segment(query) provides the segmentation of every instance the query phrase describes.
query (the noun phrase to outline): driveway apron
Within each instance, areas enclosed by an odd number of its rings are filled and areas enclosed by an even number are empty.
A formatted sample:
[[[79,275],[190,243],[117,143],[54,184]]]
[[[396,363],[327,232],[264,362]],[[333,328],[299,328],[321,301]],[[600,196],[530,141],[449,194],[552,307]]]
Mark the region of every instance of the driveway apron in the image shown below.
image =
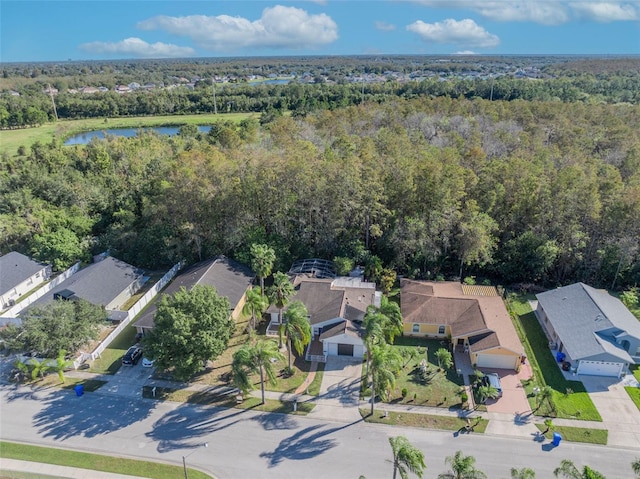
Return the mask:
[[[362,371],[362,361],[354,358],[335,356],[328,356],[320,389],[320,393],[316,401],[316,406],[309,415],[310,417],[343,422],[354,422],[361,419],[358,408],[360,384]]]
[[[608,445],[623,447],[640,448],[640,412],[633,402],[624,388],[625,385],[637,386],[637,381],[630,375],[620,380],[616,378],[580,375],[580,378],[602,418],[604,426],[608,431]]]

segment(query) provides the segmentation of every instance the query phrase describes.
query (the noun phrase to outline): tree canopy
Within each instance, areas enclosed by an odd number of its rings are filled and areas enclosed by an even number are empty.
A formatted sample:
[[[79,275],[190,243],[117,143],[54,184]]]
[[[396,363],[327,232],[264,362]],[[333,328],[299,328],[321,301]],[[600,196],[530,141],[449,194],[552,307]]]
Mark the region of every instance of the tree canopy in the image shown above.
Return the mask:
[[[157,367],[162,370],[171,370],[174,377],[179,380],[187,380],[200,371],[206,362],[215,360],[226,348],[229,340],[235,329],[235,324],[230,315],[230,308],[228,298],[219,296],[214,287],[197,285],[190,290],[182,288],[172,296],[165,295],[161,299],[154,318],[155,327],[145,336],[143,342],[145,356],[154,359]]]

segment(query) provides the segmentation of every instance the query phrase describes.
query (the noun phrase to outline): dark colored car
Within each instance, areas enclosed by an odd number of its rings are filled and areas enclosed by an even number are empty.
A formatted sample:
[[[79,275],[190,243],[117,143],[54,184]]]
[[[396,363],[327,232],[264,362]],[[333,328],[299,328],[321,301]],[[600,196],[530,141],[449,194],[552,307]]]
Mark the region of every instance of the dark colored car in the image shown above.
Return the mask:
[[[142,349],[137,346],[131,346],[125,354],[122,359],[122,365],[134,365],[138,362],[142,355]]]

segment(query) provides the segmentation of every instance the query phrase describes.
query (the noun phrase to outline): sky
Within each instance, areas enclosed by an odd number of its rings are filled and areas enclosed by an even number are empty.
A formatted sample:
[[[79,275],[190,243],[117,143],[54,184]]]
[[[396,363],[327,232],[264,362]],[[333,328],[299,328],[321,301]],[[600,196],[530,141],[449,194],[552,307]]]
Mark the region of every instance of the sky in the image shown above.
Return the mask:
[[[640,54],[640,0],[309,0],[305,1],[269,0],[244,1],[188,0],[80,0],[64,1],[0,0],[0,62],[206,57],[411,54],[483,54],[498,55],[521,54],[634,54]]]

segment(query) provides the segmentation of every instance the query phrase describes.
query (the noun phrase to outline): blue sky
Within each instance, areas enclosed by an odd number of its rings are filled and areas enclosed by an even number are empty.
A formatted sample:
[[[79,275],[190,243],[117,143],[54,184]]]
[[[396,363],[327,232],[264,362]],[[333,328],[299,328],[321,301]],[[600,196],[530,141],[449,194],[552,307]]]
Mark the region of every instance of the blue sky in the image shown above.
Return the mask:
[[[399,0],[217,1],[213,0],[135,1],[102,1],[90,0],[60,1],[2,0],[0,4],[0,58],[1,62],[190,57],[390,54],[640,54],[640,0]]]

